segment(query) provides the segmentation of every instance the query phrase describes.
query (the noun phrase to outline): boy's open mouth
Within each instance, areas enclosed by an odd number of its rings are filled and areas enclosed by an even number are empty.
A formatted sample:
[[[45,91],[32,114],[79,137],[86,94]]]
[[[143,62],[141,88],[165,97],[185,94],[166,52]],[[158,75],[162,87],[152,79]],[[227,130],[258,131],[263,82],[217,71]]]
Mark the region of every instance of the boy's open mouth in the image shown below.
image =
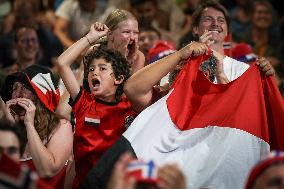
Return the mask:
[[[93,87],[98,88],[100,85],[100,81],[99,80],[95,78],[96,79],[92,79],[92,83]]]

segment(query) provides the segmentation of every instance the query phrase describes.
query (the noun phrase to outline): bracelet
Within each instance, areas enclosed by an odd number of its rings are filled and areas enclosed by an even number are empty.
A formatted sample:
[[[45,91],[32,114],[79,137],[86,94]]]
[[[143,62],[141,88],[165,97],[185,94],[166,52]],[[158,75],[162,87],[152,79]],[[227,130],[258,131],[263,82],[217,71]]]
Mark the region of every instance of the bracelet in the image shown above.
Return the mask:
[[[90,46],[92,46],[87,36],[85,35],[86,38]]]

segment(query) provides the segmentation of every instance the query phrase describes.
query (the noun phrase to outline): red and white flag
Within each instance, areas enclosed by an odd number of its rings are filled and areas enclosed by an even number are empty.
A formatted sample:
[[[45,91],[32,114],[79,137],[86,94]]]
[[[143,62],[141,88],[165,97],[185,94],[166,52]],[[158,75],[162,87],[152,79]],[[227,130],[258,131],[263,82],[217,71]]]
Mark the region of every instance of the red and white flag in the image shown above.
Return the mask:
[[[264,77],[255,63],[239,78],[227,84],[212,84],[199,69],[199,64],[209,57],[204,55],[188,61],[174,83],[170,93],[140,113],[129,128],[123,135],[130,144],[138,158],[146,160],[152,160],[156,163],[163,164],[170,162],[177,162],[184,172],[187,178],[187,187],[193,189],[205,187],[223,189],[240,189],[244,187],[244,183],[251,167],[260,160],[261,156],[269,153],[270,149],[284,150],[284,104],[283,99],[272,77]]]
[[[134,177],[136,180],[136,182],[149,183],[156,183],[158,182],[157,169],[154,162],[152,161],[145,162],[141,160],[133,160],[128,164],[126,172],[127,171],[126,177]]]

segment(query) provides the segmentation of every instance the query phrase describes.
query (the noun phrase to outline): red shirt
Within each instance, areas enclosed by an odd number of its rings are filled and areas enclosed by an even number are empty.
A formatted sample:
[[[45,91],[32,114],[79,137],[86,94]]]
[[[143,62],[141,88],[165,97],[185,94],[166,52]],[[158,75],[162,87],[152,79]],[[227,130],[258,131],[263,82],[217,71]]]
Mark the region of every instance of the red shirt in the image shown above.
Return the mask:
[[[134,113],[135,114],[131,108],[130,102],[123,96],[120,101],[112,103],[104,102],[96,98],[91,94],[84,89],[81,89],[78,95],[75,100],[72,104],[73,111],[76,121],[75,127],[74,142],[73,149],[74,147],[74,154],[76,174],[75,178],[74,183],[81,183],[87,174],[90,169],[95,165],[97,161],[107,149],[111,147],[119,138],[126,129],[128,120],[134,117]],[[75,184],[72,188],[76,188]]]

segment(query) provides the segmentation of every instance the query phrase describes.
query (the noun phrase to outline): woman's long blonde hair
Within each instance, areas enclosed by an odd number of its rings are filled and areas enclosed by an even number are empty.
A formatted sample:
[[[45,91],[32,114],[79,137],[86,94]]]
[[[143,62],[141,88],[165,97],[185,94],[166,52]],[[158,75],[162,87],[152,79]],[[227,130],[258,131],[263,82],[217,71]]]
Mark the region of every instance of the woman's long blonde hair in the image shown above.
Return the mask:
[[[129,19],[132,19],[137,21],[137,18],[130,12],[126,10],[122,9],[115,9],[110,13],[106,19],[105,24],[109,29],[111,31],[115,31],[113,30],[117,29],[119,23]],[[95,43],[100,44],[106,44],[107,42],[107,37],[105,36],[101,38]]]
[[[105,22],[106,26],[112,31],[116,29],[119,23],[128,19],[130,19],[137,20],[135,16],[131,13],[128,11],[121,9],[116,9],[110,13],[107,18]]]
[[[59,119],[54,113],[49,110],[42,104],[38,98],[37,97],[37,101],[35,105],[36,107],[34,122],[35,128],[39,136],[42,141],[47,143],[51,136],[53,131],[59,123]]]

